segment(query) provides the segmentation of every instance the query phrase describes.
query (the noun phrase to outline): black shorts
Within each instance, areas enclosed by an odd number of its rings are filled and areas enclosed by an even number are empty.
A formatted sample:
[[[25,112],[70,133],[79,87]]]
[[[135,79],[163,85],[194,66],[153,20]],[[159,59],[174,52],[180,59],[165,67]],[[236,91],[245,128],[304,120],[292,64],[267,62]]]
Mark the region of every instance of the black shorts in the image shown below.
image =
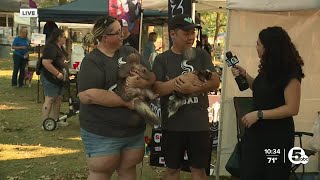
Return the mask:
[[[184,158],[185,151],[187,151],[188,158],[188,162],[189,166],[195,168],[200,169],[208,167],[211,154],[210,131],[183,132],[169,131],[164,131],[162,137],[162,149],[164,153],[165,164],[168,168],[175,169],[180,169]]]

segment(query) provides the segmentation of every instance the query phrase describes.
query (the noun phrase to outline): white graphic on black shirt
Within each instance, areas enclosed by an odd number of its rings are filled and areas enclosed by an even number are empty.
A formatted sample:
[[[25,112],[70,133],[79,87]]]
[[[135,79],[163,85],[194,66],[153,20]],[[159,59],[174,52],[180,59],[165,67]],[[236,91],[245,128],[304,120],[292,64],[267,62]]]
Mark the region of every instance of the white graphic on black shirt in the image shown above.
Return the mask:
[[[113,91],[117,86],[117,84],[115,84],[111,86],[108,90],[109,91]]]
[[[125,64],[127,63],[124,61],[123,62],[123,57],[120,57],[118,60],[118,67],[120,67]]]
[[[183,60],[181,63],[181,67],[183,71],[181,74],[184,74],[194,71],[194,67],[191,65],[187,64],[188,60]],[[194,96],[196,97],[186,97],[181,101],[182,105],[189,104],[197,104],[199,101],[198,97]],[[174,94],[169,97],[170,102],[171,101],[175,101],[176,100],[176,96]]]
[[[120,67],[125,64],[127,63],[124,61],[123,62],[123,57],[120,57],[118,60],[118,67]],[[108,90],[109,91],[113,91],[117,86],[117,84],[115,84],[111,86]]]
[[[189,60],[183,60],[181,64],[181,67],[183,70],[184,71],[180,74],[184,74],[194,71],[194,67],[191,65],[187,64],[187,61]]]

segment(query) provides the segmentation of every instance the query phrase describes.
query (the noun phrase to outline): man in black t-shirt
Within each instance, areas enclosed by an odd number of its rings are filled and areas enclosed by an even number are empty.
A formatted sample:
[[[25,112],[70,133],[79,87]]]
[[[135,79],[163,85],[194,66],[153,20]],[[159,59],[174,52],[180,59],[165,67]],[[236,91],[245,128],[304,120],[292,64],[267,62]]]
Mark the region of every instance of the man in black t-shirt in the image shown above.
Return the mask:
[[[195,28],[200,26],[195,24],[189,16],[180,14],[172,18],[169,24],[170,35],[173,41],[173,45],[171,49],[157,56],[154,61],[153,70],[156,75],[156,81],[154,85],[154,92],[160,95],[162,125],[164,130],[162,138],[165,161],[167,168],[167,179],[179,179],[181,164],[186,150],[187,150],[189,165],[191,169],[192,176],[196,179],[206,179],[205,168],[209,165],[210,148],[209,129],[208,110],[208,98],[207,93],[219,87],[219,76],[214,72],[214,68],[209,55],[205,50],[192,48],[195,38]],[[186,99],[185,102],[174,115],[168,118],[168,101],[174,98],[174,90],[184,94],[200,94],[197,96],[191,96]],[[201,82],[193,72],[197,70],[207,70],[212,71],[212,78],[206,82]],[[193,52],[190,54],[185,52]]]
[[[202,37],[202,48],[208,52],[211,57],[212,47],[209,43],[208,40],[208,36],[205,34],[203,34]]]

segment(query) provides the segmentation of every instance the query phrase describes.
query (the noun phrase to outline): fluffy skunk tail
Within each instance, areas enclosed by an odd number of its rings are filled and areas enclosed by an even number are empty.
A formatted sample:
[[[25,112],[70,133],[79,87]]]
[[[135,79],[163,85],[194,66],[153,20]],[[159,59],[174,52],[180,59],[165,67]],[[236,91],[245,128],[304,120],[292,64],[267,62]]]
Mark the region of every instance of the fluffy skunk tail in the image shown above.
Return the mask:
[[[152,125],[161,125],[161,121],[159,117],[152,111],[150,107],[147,103],[140,99],[136,99],[135,101],[134,99],[134,108],[141,117],[148,123]]]
[[[179,108],[183,105],[184,99],[182,99],[174,97],[173,99],[169,100],[168,107],[168,118],[169,118],[177,112]]]

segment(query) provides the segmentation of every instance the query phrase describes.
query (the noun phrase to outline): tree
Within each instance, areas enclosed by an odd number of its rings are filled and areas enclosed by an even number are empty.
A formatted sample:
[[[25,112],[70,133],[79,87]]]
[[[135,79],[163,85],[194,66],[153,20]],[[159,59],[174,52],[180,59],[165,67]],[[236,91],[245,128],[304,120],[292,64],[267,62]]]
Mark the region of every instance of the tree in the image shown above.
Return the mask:
[[[226,31],[226,25],[227,17],[226,13],[220,12],[203,12],[205,13],[201,13],[201,17],[202,29],[203,34],[207,34],[210,37],[214,37],[214,41],[216,41],[217,38],[219,33],[227,32]]]
[[[38,5],[39,3],[39,7],[43,8],[55,6],[62,5],[73,1],[75,0],[37,0],[34,2],[39,2]]]
[[[58,5],[58,1],[56,0],[41,0],[40,4],[39,2],[39,7],[41,8],[45,8],[49,7],[56,6]]]

